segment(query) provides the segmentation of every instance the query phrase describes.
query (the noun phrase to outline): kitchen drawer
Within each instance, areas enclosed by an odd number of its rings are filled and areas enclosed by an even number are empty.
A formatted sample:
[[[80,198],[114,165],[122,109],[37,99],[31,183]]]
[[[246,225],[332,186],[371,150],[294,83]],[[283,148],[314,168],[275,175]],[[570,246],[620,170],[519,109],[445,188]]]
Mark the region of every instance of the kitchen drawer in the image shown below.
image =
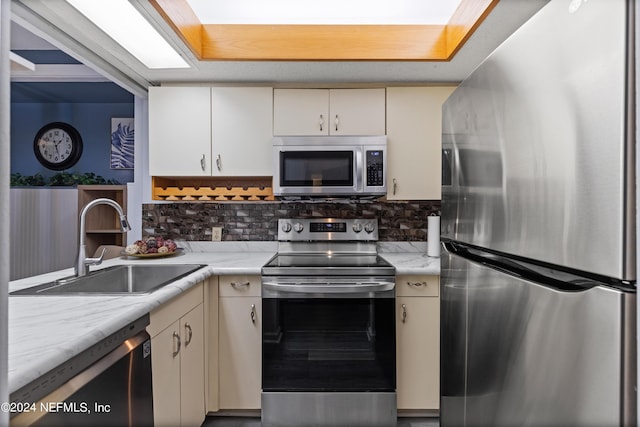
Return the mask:
[[[439,276],[431,275],[398,275],[396,278],[396,296],[435,297],[439,296]]]
[[[257,275],[224,275],[219,277],[219,296],[222,297],[245,296],[261,296],[261,278]]]

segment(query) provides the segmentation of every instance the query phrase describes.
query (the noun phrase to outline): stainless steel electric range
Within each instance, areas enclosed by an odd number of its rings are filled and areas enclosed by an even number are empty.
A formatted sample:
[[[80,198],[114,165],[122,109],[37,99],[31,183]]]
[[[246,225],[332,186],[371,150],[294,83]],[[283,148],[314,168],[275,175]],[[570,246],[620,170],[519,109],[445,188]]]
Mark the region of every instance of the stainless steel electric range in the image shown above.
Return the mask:
[[[278,252],[262,269],[262,294],[263,316],[262,347],[262,425],[267,427],[308,426],[396,426],[395,293],[395,268],[377,254],[378,227],[376,219],[345,219],[323,218],[319,219],[279,219]]]

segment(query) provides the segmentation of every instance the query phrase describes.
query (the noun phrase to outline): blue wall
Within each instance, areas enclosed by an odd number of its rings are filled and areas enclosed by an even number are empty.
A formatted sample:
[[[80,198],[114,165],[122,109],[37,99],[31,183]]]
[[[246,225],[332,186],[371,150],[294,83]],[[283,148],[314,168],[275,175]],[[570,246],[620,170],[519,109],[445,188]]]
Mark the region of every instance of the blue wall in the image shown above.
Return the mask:
[[[23,175],[32,175],[39,173],[47,178],[59,172],[44,168],[35,157],[33,149],[33,141],[36,133],[44,125],[51,122],[58,121],[69,123],[79,131],[83,141],[83,154],[78,162],[67,171],[81,174],[92,172],[103,177],[107,180],[115,180],[122,184],[133,181],[134,170],[116,170],[110,169],[110,145],[111,117],[134,117],[134,103],[11,103],[11,173],[19,173]]]

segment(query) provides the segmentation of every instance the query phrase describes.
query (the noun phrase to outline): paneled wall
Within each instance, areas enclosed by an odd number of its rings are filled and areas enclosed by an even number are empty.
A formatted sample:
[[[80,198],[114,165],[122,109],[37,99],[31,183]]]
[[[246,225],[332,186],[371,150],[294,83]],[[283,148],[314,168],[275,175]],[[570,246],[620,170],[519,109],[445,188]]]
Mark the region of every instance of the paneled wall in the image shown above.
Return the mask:
[[[78,194],[76,188],[11,188],[10,193],[10,244],[5,246],[6,253],[10,258],[10,280],[14,280],[71,267],[73,266],[78,247]]]
[[[142,236],[159,235],[170,238],[191,241],[211,241],[211,227],[223,227],[222,241],[277,241],[277,222],[279,218],[293,218],[326,217],[349,218],[361,217],[368,218],[379,218],[379,241],[427,241],[427,215],[440,212],[440,201],[433,201],[381,202],[382,201],[364,202],[256,202],[194,203],[142,204]]]

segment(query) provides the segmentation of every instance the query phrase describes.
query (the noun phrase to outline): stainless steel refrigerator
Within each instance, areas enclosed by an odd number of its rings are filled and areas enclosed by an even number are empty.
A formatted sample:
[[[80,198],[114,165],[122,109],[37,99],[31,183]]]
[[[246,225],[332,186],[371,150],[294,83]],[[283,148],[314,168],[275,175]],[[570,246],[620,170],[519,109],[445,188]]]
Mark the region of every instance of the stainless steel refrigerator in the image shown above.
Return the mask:
[[[636,425],[636,320],[635,111],[634,2],[630,0],[552,0],[500,46],[458,87],[443,106],[442,260],[441,279],[441,426],[540,426],[603,427]]]

